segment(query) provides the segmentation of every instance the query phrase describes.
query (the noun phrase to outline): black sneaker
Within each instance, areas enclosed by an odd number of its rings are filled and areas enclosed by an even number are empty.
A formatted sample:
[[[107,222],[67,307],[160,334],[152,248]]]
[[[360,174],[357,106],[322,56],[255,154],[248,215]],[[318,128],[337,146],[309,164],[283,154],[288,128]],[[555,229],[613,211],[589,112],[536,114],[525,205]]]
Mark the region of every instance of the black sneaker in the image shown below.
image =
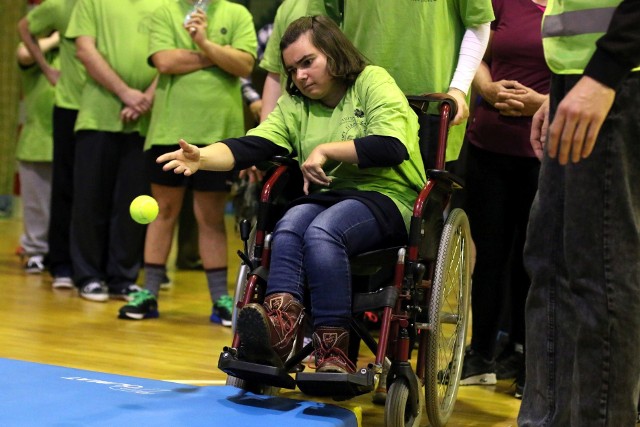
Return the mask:
[[[522,399],[525,383],[526,375],[526,371],[523,366],[523,368],[518,372],[515,382],[515,391],[514,396],[518,399]]]
[[[494,361],[484,359],[481,355],[470,348],[468,348],[465,353],[460,381],[459,385],[494,385],[497,383],[496,374],[496,365]]]
[[[215,302],[212,309],[212,313],[209,320],[213,323],[218,323],[224,325],[222,326],[231,327],[232,325],[233,299],[230,295],[223,295]]]
[[[155,318],[159,317],[158,306],[156,297],[151,292],[143,289],[138,292],[131,294],[131,301],[126,305],[120,308],[118,318],[123,319],[140,320],[150,318]]]
[[[520,371],[524,368],[524,353],[514,350],[512,346],[509,348],[504,350],[496,360],[496,377],[498,380],[507,379],[515,379]]]
[[[109,295],[107,286],[98,281],[93,280],[85,283],[79,290],[79,295],[83,298],[92,301],[101,302],[105,302],[109,299]]]
[[[132,301],[133,295],[141,291],[142,290],[138,285],[134,284],[127,284],[129,285],[114,287],[109,287],[109,297],[113,299],[117,299],[127,301]]]

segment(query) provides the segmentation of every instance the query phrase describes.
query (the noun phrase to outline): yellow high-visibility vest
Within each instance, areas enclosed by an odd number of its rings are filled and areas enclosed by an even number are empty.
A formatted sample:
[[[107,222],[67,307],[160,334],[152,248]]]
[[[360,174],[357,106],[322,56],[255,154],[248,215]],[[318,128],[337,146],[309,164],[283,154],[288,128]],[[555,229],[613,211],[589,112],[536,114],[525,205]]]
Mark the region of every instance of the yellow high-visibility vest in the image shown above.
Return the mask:
[[[620,4],[622,0],[548,0],[542,24],[542,34],[545,57],[549,67],[555,74],[582,74],[588,62],[596,49],[596,42],[607,30],[616,7]],[[632,70],[634,71],[640,70],[640,65]]]

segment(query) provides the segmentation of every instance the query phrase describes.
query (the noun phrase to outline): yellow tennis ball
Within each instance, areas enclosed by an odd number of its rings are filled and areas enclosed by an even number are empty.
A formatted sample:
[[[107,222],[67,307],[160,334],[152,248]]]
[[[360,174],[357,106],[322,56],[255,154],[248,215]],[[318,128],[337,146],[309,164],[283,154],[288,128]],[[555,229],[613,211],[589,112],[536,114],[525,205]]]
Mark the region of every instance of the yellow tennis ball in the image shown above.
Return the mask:
[[[133,220],[141,224],[147,224],[156,219],[159,211],[159,207],[156,201],[153,197],[146,195],[140,195],[133,200],[130,205],[130,214]]]

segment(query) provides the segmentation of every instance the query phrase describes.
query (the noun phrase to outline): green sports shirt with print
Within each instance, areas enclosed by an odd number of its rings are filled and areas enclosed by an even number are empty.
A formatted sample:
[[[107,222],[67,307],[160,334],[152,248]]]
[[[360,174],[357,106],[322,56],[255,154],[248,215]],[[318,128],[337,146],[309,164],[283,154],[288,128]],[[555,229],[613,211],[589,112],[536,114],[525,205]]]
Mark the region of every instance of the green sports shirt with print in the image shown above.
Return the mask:
[[[327,107],[320,102],[311,100],[305,97],[285,95],[281,96],[274,110],[262,124],[249,131],[248,135],[263,137],[297,155],[298,161],[302,164],[314,148],[323,143],[338,141],[347,141],[371,135],[395,137],[407,148],[409,158],[396,167],[375,167],[360,169],[358,165],[332,161],[328,161],[323,168],[332,181],[329,187],[312,187],[311,192],[327,190],[350,190],[373,191],[386,195],[395,203],[403,217],[407,226],[414,202],[426,179],[419,148],[417,117],[409,105],[404,95],[387,71],[377,66],[367,66],[334,109]]]

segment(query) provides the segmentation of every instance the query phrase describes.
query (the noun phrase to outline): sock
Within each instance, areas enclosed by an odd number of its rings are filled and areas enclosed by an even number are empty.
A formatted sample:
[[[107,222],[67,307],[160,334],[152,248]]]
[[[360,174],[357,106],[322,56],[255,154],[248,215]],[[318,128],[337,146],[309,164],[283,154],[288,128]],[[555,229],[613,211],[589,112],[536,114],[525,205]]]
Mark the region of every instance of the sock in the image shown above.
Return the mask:
[[[166,266],[164,265],[151,264],[145,263],[144,267],[145,273],[145,279],[144,281],[145,285],[145,289],[152,293],[156,298],[158,298],[160,287],[166,275]]]
[[[206,275],[208,284],[209,291],[212,303],[214,303],[222,296],[228,294],[227,279],[227,267],[220,268],[210,269],[205,270]]]

